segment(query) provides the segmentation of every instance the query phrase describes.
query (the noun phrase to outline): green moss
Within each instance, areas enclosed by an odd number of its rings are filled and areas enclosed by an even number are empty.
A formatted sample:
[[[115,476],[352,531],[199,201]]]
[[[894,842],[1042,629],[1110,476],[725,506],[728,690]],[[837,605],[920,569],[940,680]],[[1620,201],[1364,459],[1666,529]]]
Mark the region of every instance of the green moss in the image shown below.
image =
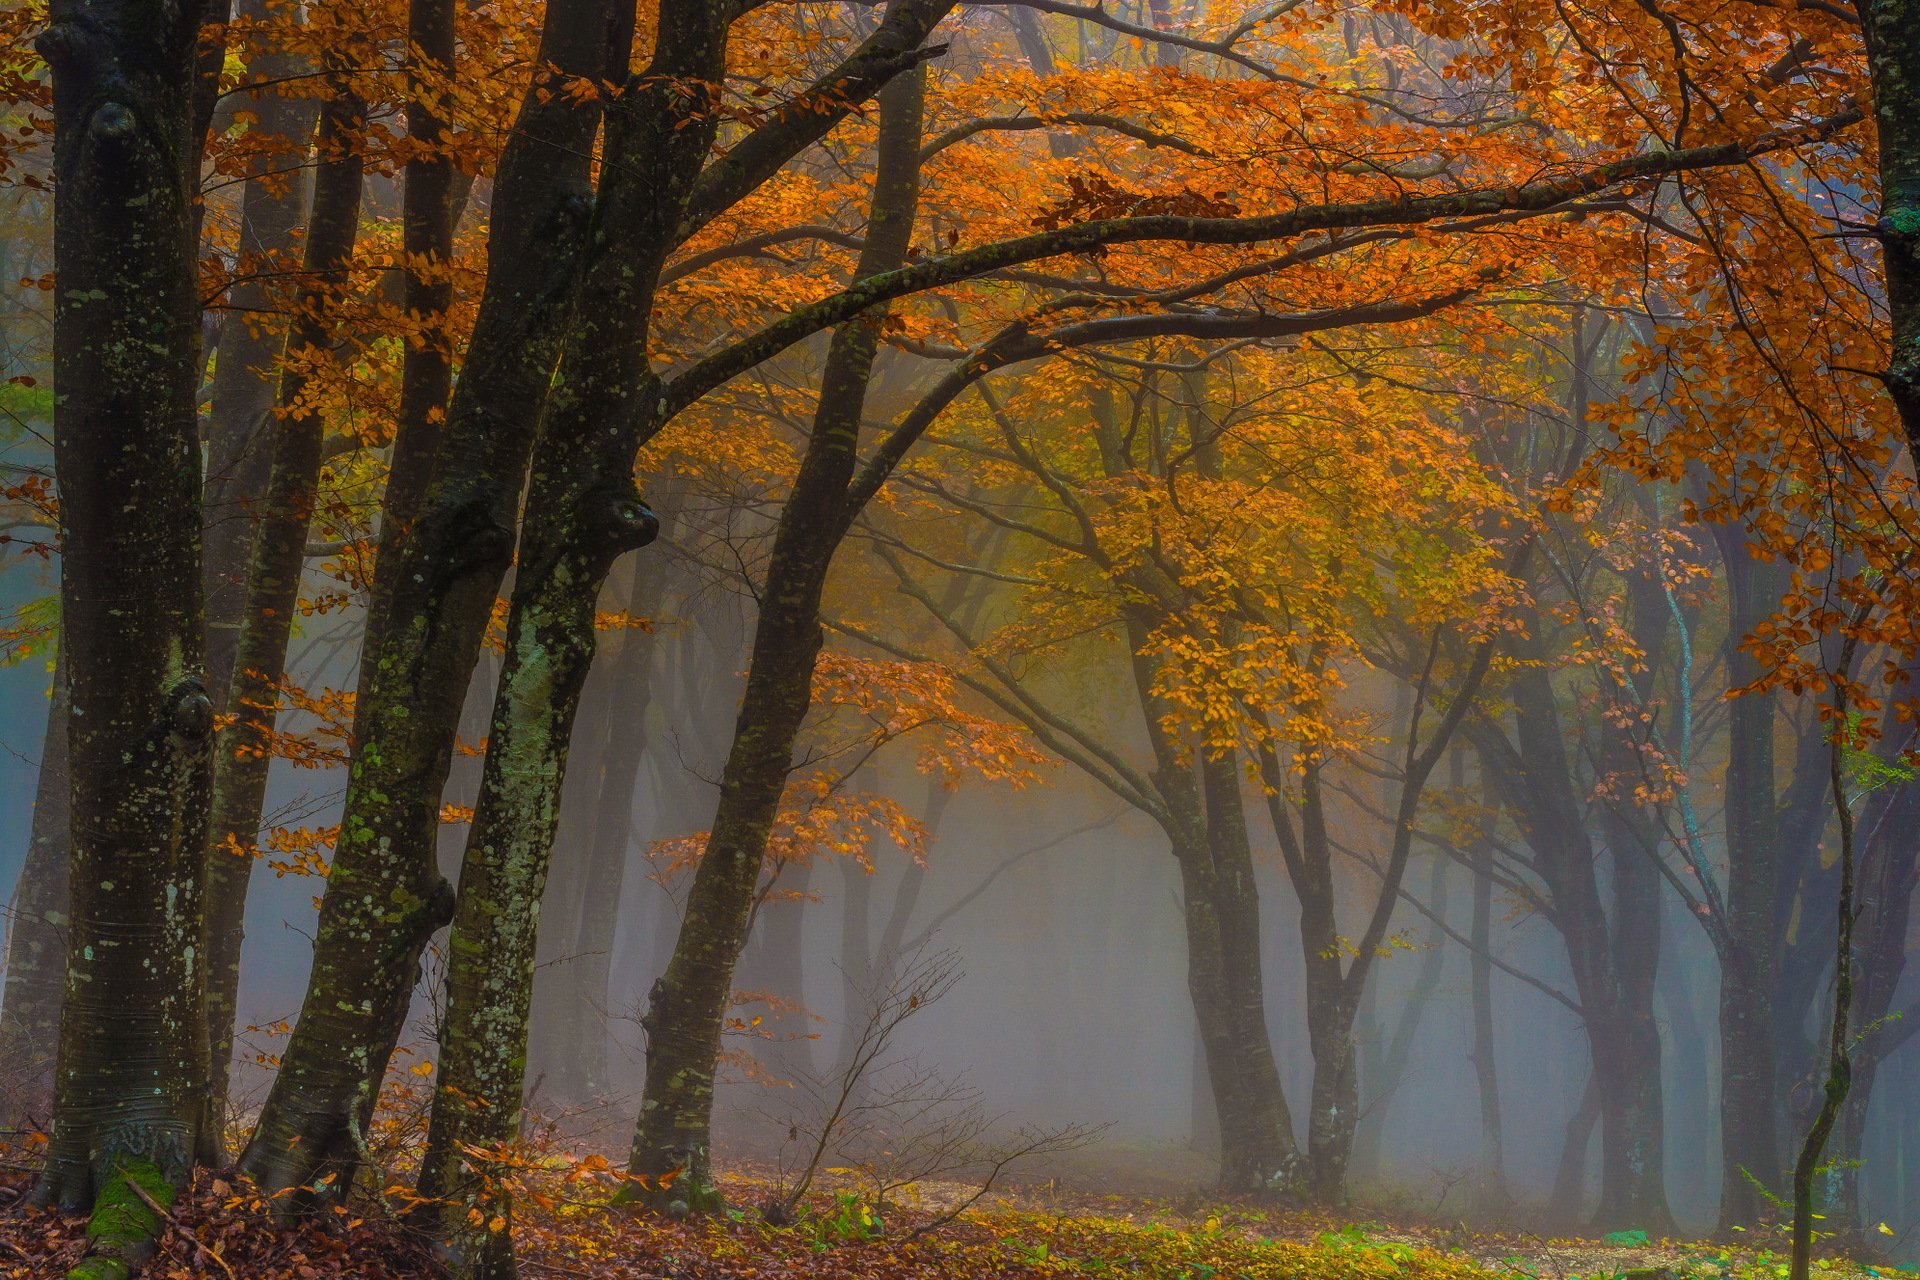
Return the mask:
[[[164,1209],[172,1204],[176,1192],[155,1163],[146,1159],[124,1158],[111,1165],[111,1173],[101,1181],[87,1229],[88,1257],[68,1273],[67,1280],[126,1280],[135,1264],[144,1261],[154,1250],[161,1227],[161,1216],[153,1206]]]

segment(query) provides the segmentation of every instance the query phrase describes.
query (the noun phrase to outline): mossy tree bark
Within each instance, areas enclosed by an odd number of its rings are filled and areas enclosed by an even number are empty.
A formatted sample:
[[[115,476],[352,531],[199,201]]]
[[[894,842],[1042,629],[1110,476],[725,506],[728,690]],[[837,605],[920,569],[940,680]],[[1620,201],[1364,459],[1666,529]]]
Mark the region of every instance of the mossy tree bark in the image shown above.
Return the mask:
[[[782,508],[766,573],[743,703],[722,777],[718,808],[688,896],[685,917],[666,971],[651,993],[645,1018],[647,1075],[629,1171],[649,1178],[677,1175],[657,1196],[705,1209],[718,1203],[711,1172],[711,1106],[723,1018],[763,868],[766,846],[792,764],[794,745],[810,705],[812,678],[821,641],[820,603],[832,560],[854,514],[848,499],[859,458],[862,418],[877,350],[881,315],[844,323],[834,332],[822,376],[817,411],[791,492]],[[880,92],[881,120],[867,238],[855,273],[862,279],[897,268],[906,260],[918,207],[923,78],[918,69],[894,77]],[[910,33],[916,46],[947,6],[929,6],[932,20]],[[896,5],[888,14],[890,25],[913,6]]]
[[[53,72],[55,126],[55,468],[61,496],[62,604],[70,717],[72,921],[57,1070],[53,1139],[35,1196],[43,1202],[98,1209],[84,1276],[119,1276],[151,1248],[154,1223],[129,1220],[129,1178],[164,1202],[190,1172],[204,1105],[207,1069],[200,920],[213,716],[204,685],[199,446],[195,410],[200,354],[193,204],[199,149],[196,61],[200,4],[157,5],[130,0],[58,0],[37,46]]]
[[[310,368],[339,343],[338,310],[357,240],[364,174],[363,141],[367,110],[357,93],[343,83],[321,109],[315,143],[318,160],[305,236],[301,288],[293,304],[294,321],[278,395],[269,481],[255,528],[227,704],[232,719],[217,743],[209,847],[204,951],[207,957],[207,1016],[210,1051],[209,1124],[202,1136],[207,1164],[225,1164],[224,1140],[246,903],[271,761],[271,741],[322,464],[326,420],[306,395]]]
[[[515,507],[559,350],[590,195],[589,164],[599,111],[552,90],[547,81],[604,74],[611,9],[605,0],[558,0],[549,6],[540,57],[549,70],[523,101],[496,177],[487,280],[463,376],[449,408],[441,457],[374,616],[385,619],[364,658],[342,829],[323,901],[307,998],[242,1165],[268,1191],[306,1186],[302,1201],[344,1195],[357,1169],[381,1080],[404,1023],[425,943],[451,915],[452,896],[435,863],[440,798],[468,685],[499,583],[511,558]]]
[[[700,172],[713,119],[667,102],[674,86],[618,74],[636,87],[609,114],[605,184],[596,203],[588,180],[600,110],[539,81],[523,103],[495,182],[486,289],[422,509],[403,537],[390,598],[373,603],[373,645],[365,655],[342,829],[316,935],[315,959],[301,1016],[242,1166],[269,1190],[308,1187],[293,1204],[342,1194],[354,1173],[386,1063],[402,1029],[424,946],[455,905],[433,859],[439,804],[466,685],[513,547],[516,507],[537,434],[552,458],[529,503],[556,503],[554,531],[528,534],[553,555],[522,563],[531,636],[590,610],[605,569],[559,584],[552,575],[599,563],[604,548],[568,545],[568,537],[631,539],[645,522],[631,488],[632,457],[663,419],[655,379],[643,364],[648,293],[666,253],[820,137],[903,64],[894,44],[923,8],[946,9],[918,2],[883,22],[880,33],[783,111]],[[600,0],[550,4],[541,60],[557,78],[605,77],[610,43],[625,48],[622,26]],[[683,34],[725,28],[732,10],[682,4],[662,13],[655,65],[720,72],[711,47]],[[535,591],[569,591],[588,601],[535,602]],[[649,157],[645,147],[661,131],[679,133]]]
[[[609,1091],[607,1013],[611,958],[620,919],[620,903],[635,833],[633,809],[644,764],[656,640],[654,632],[629,630],[618,637],[611,660],[602,657],[597,680],[607,703],[599,716],[592,716],[593,683],[574,729],[572,752],[595,763],[596,772],[584,778],[574,766],[565,794],[552,876],[543,906],[529,1036],[529,1068],[542,1084],[528,1089],[570,1104],[604,1097]],[[637,570],[621,594],[628,613],[645,617],[653,605],[654,576]],[[575,835],[571,852],[565,834],[571,825]]]

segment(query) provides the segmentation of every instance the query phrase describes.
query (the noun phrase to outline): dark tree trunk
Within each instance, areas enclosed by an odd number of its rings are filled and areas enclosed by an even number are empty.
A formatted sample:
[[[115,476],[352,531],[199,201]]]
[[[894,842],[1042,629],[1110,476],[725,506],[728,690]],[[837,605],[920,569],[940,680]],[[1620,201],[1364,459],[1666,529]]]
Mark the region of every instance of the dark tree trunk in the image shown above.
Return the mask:
[[[288,349],[291,358],[282,377],[269,483],[254,538],[228,703],[233,720],[220,734],[215,762],[204,946],[207,963],[207,1014],[210,1051],[209,1127],[203,1134],[202,1160],[215,1167],[226,1164],[224,1141],[246,903],[271,761],[271,740],[320,476],[326,422],[308,397],[306,367],[337,345],[337,302],[344,289],[358,233],[364,166],[361,148],[367,108],[357,95],[343,88],[322,110],[314,147],[320,159],[306,232],[303,277]]]
[[[444,447],[418,518],[407,531],[388,598],[373,605],[382,624],[363,660],[355,723],[356,747],[303,1010],[242,1165],[269,1193],[304,1185],[308,1199],[343,1195],[351,1184],[386,1065],[402,1030],[426,941],[451,915],[452,895],[435,864],[440,801],[471,673],[512,548],[516,503],[556,360],[590,194],[589,167],[599,112],[540,81],[523,102],[495,179],[487,284],[461,378],[447,416]],[[540,56],[553,79],[604,74],[608,61],[607,0],[556,0],[548,9]]]
[[[1480,1166],[1477,1199],[1479,1209],[1496,1211],[1509,1207],[1512,1197],[1507,1185],[1504,1161],[1503,1119],[1498,1076],[1492,982],[1492,927],[1493,884],[1489,876],[1475,875],[1473,882],[1472,944],[1470,981],[1473,1031],[1470,1055],[1475,1070],[1481,1134]]]
[[[1292,1191],[1300,1178],[1299,1156],[1266,1022],[1258,897],[1234,758],[1202,762],[1206,803],[1205,820],[1194,817],[1205,838],[1174,846],[1181,871],[1189,966],[1188,987],[1199,1023],[1221,1140],[1220,1187],[1231,1192]],[[1179,794],[1180,785],[1168,779],[1160,790]]]
[[[1904,426],[1912,453],[1920,457],[1920,42],[1912,37],[1920,18],[1912,0],[1854,0],[1866,43],[1877,130],[1881,207],[1876,225],[1883,249],[1889,308],[1892,317],[1891,354],[1885,382]]]
[[[443,150],[449,134],[436,101],[454,67],[456,55],[455,0],[410,0],[408,10],[408,93],[404,110],[408,139],[420,148],[410,153],[403,172],[402,245],[406,258],[402,307],[420,328],[420,341],[408,341],[403,354],[399,412],[390,453],[363,654],[381,653],[379,633],[386,622],[402,561],[400,542],[418,516],[439,448],[452,385],[452,356],[443,322],[453,294],[444,270],[451,260],[456,217],[454,193],[458,173]],[[363,669],[361,687],[369,687],[368,673]]]
[[[8,916],[4,1003],[0,1005],[0,1079],[5,1079],[5,1122],[45,1127],[52,1115],[55,1047],[58,1041],[67,956],[70,842],[66,651],[63,643],[56,660],[27,851]]]
[[[647,1080],[630,1163],[632,1173],[654,1177],[677,1171],[680,1178],[661,1195],[700,1208],[719,1203],[712,1181],[710,1128],[715,1063],[724,1013],[797,738],[809,707],[813,672],[821,642],[820,601],[831,563],[851,517],[847,496],[858,458],[861,423],[879,335],[878,319],[863,317],[837,328],[831,341],[812,430],[790,495],[783,506],[769,561],[744,698],[721,782],[721,795],[706,850],[695,873],[679,937],[665,974],[651,992],[643,1025],[647,1035]],[[896,76],[881,92],[878,158],[866,243],[856,270],[860,279],[892,269],[905,262],[917,211],[923,75],[917,70]]]
[[[1584,1220],[1591,1136],[1601,1117],[1600,1095],[1597,1080],[1590,1077],[1580,1101],[1567,1124],[1549,1202],[1548,1215],[1552,1223],[1570,1225]]]
[[[62,615],[70,715],[72,927],[56,1077],[54,1133],[36,1196],[46,1202],[96,1208],[86,1274],[118,1278],[150,1252],[159,1223],[132,1186],[165,1204],[189,1175],[204,1113],[207,1070],[202,954],[199,949],[213,716],[204,684],[199,443],[195,416],[201,339],[192,209],[201,124],[196,110],[198,3],[160,6],[121,0],[57,0],[37,45],[53,72],[55,128],[55,456],[62,554]]]
[[[1585,1020],[1603,1123],[1602,1196],[1595,1223],[1607,1228],[1636,1228],[1662,1234],[1673,1229],[1664,1189],[1664,1127],[1659,1033],[1651,1005],[1659,942],[1658,873],[1642,849],[1613,859],[1613,918],[1603,903],[1598,855],[1586,826],[1561,729],[1551,681],[1544,664],[1521,667],[1512,683],[1517,739],[1483,724],[1472,735],[1504,804],[1515,814],[1532,850],[1554,912],[1553,922],[1563,938]],[[1541,661],[1536,620],[1519,654]]]

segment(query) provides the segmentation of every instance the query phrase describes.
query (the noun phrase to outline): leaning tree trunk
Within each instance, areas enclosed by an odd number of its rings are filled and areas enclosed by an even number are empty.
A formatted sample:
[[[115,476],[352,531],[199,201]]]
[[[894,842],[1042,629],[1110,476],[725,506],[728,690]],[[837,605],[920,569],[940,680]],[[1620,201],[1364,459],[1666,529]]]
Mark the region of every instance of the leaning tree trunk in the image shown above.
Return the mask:
[[[38,46],[53,72],[55,128],[55,458],[63,564],[61,589],[70,714],[72,924],[56,1078],[54,1132],[36,1198],[70,1207],[95,1206],[88,1257],[75,1275],[120,1278],[150,1250],[159,1222],[134,1189],[164,1205],[189,1175],[203,1113],[207,1069],[200,922],[213,718],[202,667],[200,475],[196,417],[200,308],[195,276],[196,2],[162,6],[119,0],[57,0]]]
[[[524,99],[495,180],[487,285],[447,424],[440,462],[419,514],[403,538],[389,597],[372,610],[386,619],[364,661],[342,827],[322,906],[306,998],[242,1167],[269,1192],[305,1186],[309,1198],[341,1196],[351,1184],[384,1071],[404,1024],[425,943],[451,913],[452,896],[436,866],[439,806],[469,681],[500,582],[511,557],[516,503],[553,371],[590,193],[589,166],[599,111],[551,87],[568,78],[604,74],[610,9],[605,0],[554,0],[548,7],[540,57],[549,70]]]
[[[210,1166],[225,1165],[224,1140],[246,904],[272,756],[271,743],[322,462],[326,421],[308,393],[309,369],[336,345],[338,305],[348,277],[358,230],[365,163],[362,150],[367,108],[356,92],[342,84],[322,109],[314,147],[319,160],[305,239],[302,278],[276,410],[277,422],[268,487],[255,531],[227,707],[232,720],[219,736],[214,778],[204,947],[207,960],[207,1016],[210,1051],[209,1122],[202,1155]]]
[[[545,522],[530,517],[489,736],[481,790],[462,865],[458,901],[448,948],[447,1009],[440,1037],[441,1057],[420,1184],[422,1196],[449,1201],[443,1221],[449,1252],[460,1275],[491,1278],[515,1276],[510,1230],[513,1208],[504,1183],[480,1153],[511,1142],[518,1134],[524,1086],[527,1028],[539,916],[567,761],[568,735],[594,646],[594,602],[523,591],[529,581],[603,581],[614,557],[650,539],[657,526],[645,508],[634,501],[621,522],[585,538],[566,528],[562,545],[584,546],[588,554],[567,555],[545,539]],[[530,491],[537,499],[552,481],[545,464],[553,460],[543,446]]]
[[[4,1080],[5,1122],[44,1126],[51,1116],[54,1075],[54,1048],[58,1040],[67,956],[70,834],[66,650],[63,644],[56,660],[27,851],[7,921],[5,1002],[0,1004],[0,1080]]]
[[[811,435],[776,530],[761,601],[745,694],[722,779],[719,806],[689,892],[684,920],[665,974],[651,992],[643,1025],[647,1033],[647,1078],[630,1161],[631,1173],[653,1178],[678,1175],[659,1195],[700,1209],[719,1205],[710,1165],[712,1097],[721,1030],[736,962],[743,946],[768,842],[792,764],[794,745],[810,705],[812,678],[821,641],[820,601],[831,563],[848,525],[848,491],[858,459],[861,424],[878,343],[878,318],[867,316],[838,327],[831,339]],[[867,237],[855,274],[859,279],[897,268],[906,258],[917,213],[924,75],[917,69],[895,77],[881,92],[878,155]]]

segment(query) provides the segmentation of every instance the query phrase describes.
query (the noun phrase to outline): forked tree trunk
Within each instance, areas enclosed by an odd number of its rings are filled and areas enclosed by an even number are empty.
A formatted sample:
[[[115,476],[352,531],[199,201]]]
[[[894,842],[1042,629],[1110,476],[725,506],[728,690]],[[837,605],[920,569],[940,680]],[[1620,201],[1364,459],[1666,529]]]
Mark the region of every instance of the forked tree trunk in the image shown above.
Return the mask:
[[[515,507],[554,367],[590,194],[589,165],[599,112],[542,81],[530,88],[504,151],[495,182],[487,283],[462,377],[449,410],[442,456],[419,513],[400,545],[400,567],[373,613],[385,619],[364,658],[342,826],[316,934],[313,968],[299,1020],[241,1166],[269,1192],[306,1186],[302,1199],[338,1197],[350,1187],[384,1072],[405,1021],[425,943],[451,915],[452,895],[435,865],[440,799],[479,646],[512,550]],[[549,5],[540,56],[551,77],[599,76],[607,69],[607,0],[557,0]]]
[[[213,717],[204,684],[199,451],[195,407],[200,352],[193,207],[200,124],[196,108],[197,3],[160,6],[125,0],[57,0],[37,46],[52,70],[55,120],[55,468],[60,489],[61,593],[70,713],[72,923],[58,1058],[53,1138],[35,1195],[40,1201],[96,1209],[84,1277],[121,1277],[150,1250],[159,1224],[132,1187],[165,1204],[189,1175],[204,1110],[207,1068],[200,930]]]
[[[1243,864],[1232,854],[1217,864],[1214,851],[1203,845],[1175,851],[1182,875],[1189,994],[1195,1011],[1220,1144],[1218,1183],[1222,1190],[1239,1193],[1290,1189],[1298,1178],[1300,1159],[1266,1024],[1264,989],[1259,962],[1257,897],[1252,881],[1250,858]]]

